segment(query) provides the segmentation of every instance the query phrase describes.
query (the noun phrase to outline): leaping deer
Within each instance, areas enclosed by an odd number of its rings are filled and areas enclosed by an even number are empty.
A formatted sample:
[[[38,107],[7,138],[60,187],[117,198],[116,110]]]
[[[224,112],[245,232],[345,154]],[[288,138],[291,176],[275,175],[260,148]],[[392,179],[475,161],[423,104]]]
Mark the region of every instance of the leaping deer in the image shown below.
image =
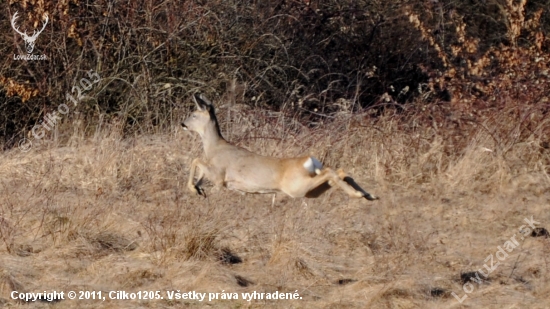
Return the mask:
[[[16,12],[12,18],[11,23],[12,27],[17,33],[21,35],[25,42],[25,46],[28,54],[32,53],[33,50],[35,45],[35,42],[38,36],[45,28],[47,24],[49,19],[47,15],[43,26],[41,30],[37,32],[33,29],[33,34],[32,36],[26,35],[26,31],[23,33],[19,31],[19,27],[16,27],[15,22],[18,17],[18,12]]]
[[[341,188],[351,197],[373,200],[379,199],[364,190],[340,169],[336,172],[329,168],[323,168],[321,162],[312,156],[308,156],[293,158],[280,158],[258,155],[228,142],[222,137],[213,104],[202,95],[195,94],[193,98],[197,109],[182,123],[183,129],[196,132],[201,136],[205,156],[205,160],[197,158],[192,161],[187,187],[191,191],[197,194],[206,196],[201,186],[204,176],[214,184],[214,190],[219,190],[223,185],[229,189],[249,193],[273,193],[282,192],[293,198],[306,197],[316,197],[335,185]],[[196,168],[200,169],[197,175],[197,182],[194,182]]]

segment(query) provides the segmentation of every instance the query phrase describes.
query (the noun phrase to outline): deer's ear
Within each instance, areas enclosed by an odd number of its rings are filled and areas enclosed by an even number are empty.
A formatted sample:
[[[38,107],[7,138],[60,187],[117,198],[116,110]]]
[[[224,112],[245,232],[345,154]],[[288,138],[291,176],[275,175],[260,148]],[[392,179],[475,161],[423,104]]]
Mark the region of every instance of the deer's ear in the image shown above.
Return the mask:
[[[197,109],[202,111],[207,110],[212,106],[212,103],[205,97],[201,94],[194,94],[193,97],[194,101],[196,105]]]

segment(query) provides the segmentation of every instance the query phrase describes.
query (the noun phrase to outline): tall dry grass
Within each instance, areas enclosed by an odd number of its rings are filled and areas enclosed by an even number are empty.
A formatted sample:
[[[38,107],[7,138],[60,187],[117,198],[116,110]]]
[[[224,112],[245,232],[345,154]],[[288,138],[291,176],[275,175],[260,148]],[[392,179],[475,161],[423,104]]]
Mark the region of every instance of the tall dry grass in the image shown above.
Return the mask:
[[[512,106],[481,122],[456,118],[435,108],[397,113],[388,109],[379,115],[375,109],[357,114],[337,113],[330,119],[319,118],[317,126],[307,126],[291,114],[255,109],[228,100],[217,103],[222,132],[228,140],[264,155],[285,156],[313,153],[328,166],[343,168],[368,190],[383,198],[373,203],[352,199],[334,189],[317,199],[291,199],[280,195],[272,208],[270,195],[246,195],[225,191],[203,198],[190,195],[185,189],[189,162],[202,153],[199,139],[179,129],[179,121],[186,112],[181,110],[166,133],[123,137],[121,125],[116,120],[97,126],[93,135],[85,137],[77,123],[60,127],[58,134],[37,142],[27,154],[16,149],[1,153],[0,166],[0,296],[2,303],[16,308],[28,305],[10,299],[10,291],[77,290],[127,290],[172,290],[210,292],[299,292],[303,299],[274,301],[216,300],[210,303],[213,307],[402,308],[430,308],[453,307],[494,308],[510,305],[544,309],[550,286],[547,264],[548,238],[527,237],[490,276],[490,281],[477,286],[461,306],[450,293],[464,294],[459,274],[481,268],[486,257],[518,231],[525,217],[532,217],[547,228],[550,196],[548,120],[520,106]],[[54,306],[62,308],[85,307],[203,307],[196,301],[61,301]]]

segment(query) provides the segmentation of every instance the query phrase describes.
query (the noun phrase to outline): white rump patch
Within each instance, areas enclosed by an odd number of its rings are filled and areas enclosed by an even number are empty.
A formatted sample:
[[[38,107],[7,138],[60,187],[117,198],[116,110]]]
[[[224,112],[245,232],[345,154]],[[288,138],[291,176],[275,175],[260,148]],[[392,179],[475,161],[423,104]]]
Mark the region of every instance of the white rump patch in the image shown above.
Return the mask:
[[[322,163],[318,160],[315,158],[311,156],[311,158],[310,156],[303,165],[310,175],[312,176],[316,174],[320,174],[323,167]]]

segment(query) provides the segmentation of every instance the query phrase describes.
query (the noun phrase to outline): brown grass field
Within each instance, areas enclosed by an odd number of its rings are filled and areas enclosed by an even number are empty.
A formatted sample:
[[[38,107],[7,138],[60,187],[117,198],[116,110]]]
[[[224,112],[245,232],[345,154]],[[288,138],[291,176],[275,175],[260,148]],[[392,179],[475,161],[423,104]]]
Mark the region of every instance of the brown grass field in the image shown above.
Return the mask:
[[[293,199],[278,195],[272,208],[272,195],[245,195],[225,190],[205,197],[190,195],[185,188],[190,160],[203,154],[199,137],[180,130],[178,118],[169,132],[123,138],[118,122],[103,123],[87,138],[76,122],[58,127],[55,134],[35,143],[28,153],[16,148],[0,154],[0,307],[21,308],[367,308],[550,308],[549,238],[532,236],[523,219],[533,217],[539,227],[550,228],[549,118],[522,109],[502,110],[496,116],[474,124],[441,118],[426,122],[421,114],[407,118],[389,113],[373,117],[367,113],[353,115],[342,113],[312,129],[279,113],[247,109],[239,105],[219,107],[223,135],[230,141],[262,154],[277,156],[314,155],[331,167],[344,169],[368,191],[381,197],[380,201],[353,200],[334,188],[317,199]],[[161,291],[163,300],[62,300],[54,303],[13,301],[11,292],[55,291],[102,291],[104,297],[111,291]],[[240,299],[167,300],[167,291],[212,293],[236,293]],[[482,283],[465,283],[460,274],[482,269],[488,255],[500,262]],[[301,300],[244,300],[241,293],[255,292],[262,293],[299,293]],[[495,252],[515,235],[518,245],[499,261]],[[451,293],[464,297],[464,287],[471,292],[461,304]]]

